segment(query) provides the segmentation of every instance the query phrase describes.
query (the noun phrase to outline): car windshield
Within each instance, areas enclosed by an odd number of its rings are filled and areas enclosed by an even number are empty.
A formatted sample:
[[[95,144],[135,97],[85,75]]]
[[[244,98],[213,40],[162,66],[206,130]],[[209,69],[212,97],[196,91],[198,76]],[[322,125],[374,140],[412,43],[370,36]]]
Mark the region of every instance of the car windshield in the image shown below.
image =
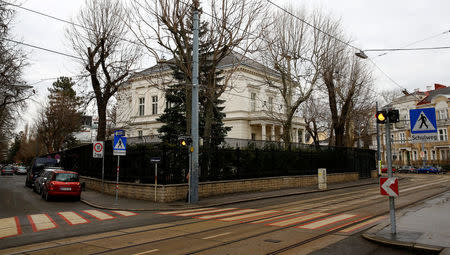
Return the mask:
[[[35,163],[36,168],[37,167],[48,166],[54,167],[59,165],[58,164],[56,160],[52,158],[38,158]]]
[[[78,174],[68,173],[57,173],[55,177],[55,181],[66,182],[77,182],[79,181]]]

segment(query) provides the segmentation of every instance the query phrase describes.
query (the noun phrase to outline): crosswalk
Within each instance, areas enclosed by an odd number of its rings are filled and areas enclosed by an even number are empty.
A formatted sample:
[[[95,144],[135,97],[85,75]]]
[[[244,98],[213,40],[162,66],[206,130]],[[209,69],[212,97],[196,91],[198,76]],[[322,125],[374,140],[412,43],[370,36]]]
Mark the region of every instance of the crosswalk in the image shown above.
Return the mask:
[[[96,220],[98,221],[111,220],[121,217],[130,217],[138,215],[138,213],[129,211],[117,210],[106,211],[98,210],[81,210],[80,212],[72,211],[67,211],[57,212],[56,214],[62,221],[52,218],[49,214],[45,213],[27,215],[26,218],[29,222],[23,221],[21,222],[17,216],[14,217],[0,218],[0,239],[21,235],[23,232],[23,226],[30,224],[33,232],[38,232],[46,230],[55,229],[59,227],[57,222],[67,223],[67,225],[72,226],[91,223]]]
[[[301,211],[293,212],[289,210],[263,210],[235,208],[211,208],[194,209],[178,211],[167,211],[156,213],[163,215],[168,215],[206,220],[212,220],[226,222],[237,222],[251,224],[261,224],[269,227],[288,228],[292,228],[304,230],[318,230],[333,231],[339,229],[339,233],[350,234],[357,231],[376,224],[385,218],[383,217],[374,217],[370,215],[361,215],[350,213],[332,213],[316,211]]]

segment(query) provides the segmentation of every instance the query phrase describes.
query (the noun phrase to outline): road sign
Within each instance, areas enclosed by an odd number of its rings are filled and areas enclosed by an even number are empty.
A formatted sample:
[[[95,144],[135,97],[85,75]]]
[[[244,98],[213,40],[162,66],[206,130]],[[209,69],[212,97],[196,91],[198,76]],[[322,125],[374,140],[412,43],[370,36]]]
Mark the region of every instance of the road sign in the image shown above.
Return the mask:
[[[383,195],[385,195],[393,197],[397,197],[399,196],[398,185],[398,181],[397,177],[380,177],[380,193]]]
[[[410,110],[410,117],[411,141],[414,142],[432,142],[437,141],[437,132],[436,115],[435,108],[424,108],[422,109],[414,109]]]
[[[114,136],[113,151],[113,155],[118,156],[125,156],[126,154],[126,142],[127,138],[122,136]]]
[[[114,136],[125,136],[125,131],[123,130],[118,130],[114,131]]]
[[[151,157],[150,160],[152,163],[159,163],[161,160],[161,158],[159,157]]]
[[[103,158],[104,154],[104,142],[102,141],[94,141],[93,144],[93,158]]]

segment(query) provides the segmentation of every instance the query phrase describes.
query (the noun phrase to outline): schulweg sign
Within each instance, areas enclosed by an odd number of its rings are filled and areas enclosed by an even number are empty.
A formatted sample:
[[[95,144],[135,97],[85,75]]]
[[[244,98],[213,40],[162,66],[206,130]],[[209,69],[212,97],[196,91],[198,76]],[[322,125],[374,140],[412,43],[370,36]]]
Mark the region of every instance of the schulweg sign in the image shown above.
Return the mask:
[[[413,142],[432,142],[437,141],[438,136],[437,135],[437,129],[435,108],[425,108],[421,109],[414,109],[410,110],[410,118],[411,140]]]

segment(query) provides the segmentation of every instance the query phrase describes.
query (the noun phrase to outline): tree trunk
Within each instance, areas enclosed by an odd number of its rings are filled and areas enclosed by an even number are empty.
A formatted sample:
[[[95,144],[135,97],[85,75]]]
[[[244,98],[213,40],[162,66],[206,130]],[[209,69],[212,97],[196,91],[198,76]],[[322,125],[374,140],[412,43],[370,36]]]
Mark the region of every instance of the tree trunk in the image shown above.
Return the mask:
[[[106,135],[106,103],[105,103],[101,101],[97,100],[98,116],[98,124],[97,137],[97,141],[105,141]]]

